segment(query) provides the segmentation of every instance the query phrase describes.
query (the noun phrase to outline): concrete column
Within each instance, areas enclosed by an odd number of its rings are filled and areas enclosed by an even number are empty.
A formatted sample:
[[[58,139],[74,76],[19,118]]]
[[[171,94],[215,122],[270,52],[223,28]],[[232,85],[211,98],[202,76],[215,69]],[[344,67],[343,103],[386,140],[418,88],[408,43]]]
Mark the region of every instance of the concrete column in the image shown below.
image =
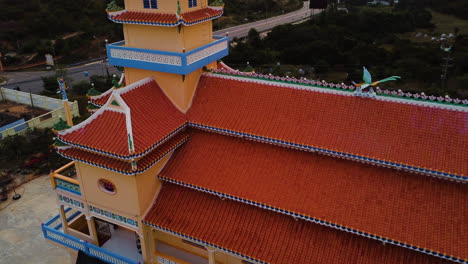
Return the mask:
[[[215,257],[215,251],[216,251],[215,249],[210,247],[206,247],[206,248],[208,252],[209,264],[216,264]]]
[[[97,234],[96,226],[95,224],[94,217],[90,216],[85,216],[86,218],[87,223],[89,232],[90,234],[90,238],[92,239],[92,243],[97,246],[99,246],[99,242]]]
[[[149,236],[148,232],[145,232],[145,235],[138,234],[138,235],[140,239],[142,254],[143,260],[145,264],[149,264],[152,263],[152,254],[151,250],[149,246]]]
[[[155,232],[156,234],[156,230],[152,229],[150,231],[151,236],[150,234],[150,239],[151,243],[150,246],[151,252],[156,252],[157,250],[157,242],[158,244],[157,238]]]
[[[68,223],[67,218],[65,212],[64,206],[63,205],[59,205],[59,210],[61,222],[62,222],[62,226],[64,233],[67,233],[68,229]]]

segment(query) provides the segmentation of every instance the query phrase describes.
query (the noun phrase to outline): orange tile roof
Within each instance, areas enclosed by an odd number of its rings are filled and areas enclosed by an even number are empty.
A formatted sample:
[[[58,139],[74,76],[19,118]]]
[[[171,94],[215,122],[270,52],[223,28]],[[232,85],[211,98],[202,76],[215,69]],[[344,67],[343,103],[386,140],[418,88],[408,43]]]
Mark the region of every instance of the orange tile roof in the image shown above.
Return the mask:
[[[208,7],[189,12],[182,13],[178,19],[176,14],[161,13],[157,12],[149,11],[132,11],[126,10],[115,12],[108,12],[108,18],[113,21],[119,23],[125,23],[150,25],[163,26],[176,26],[182,24],[186,25],[190,25],[213,19],[220,17],[223,13],[223,9],[216,9]]]
[[[73,147],[69,147],[67,148],[58,148],[57,151],[58,154],[66,158],[73,160],[78,161],[114,171],[122,173],[130,173],[132,170],[131,164],[130,162],[117,159],[97,154],[77,148]]]
[[[128,155],[127,132],[125,128],[126,127],[125,114],[111,110],[105,110],[98,114],[93,114],[91,122],[67,134],[57,134],[58,138],[65,143],[79,146],[83,148],[96,150],[121,155]]]
[[[394,102],[284,87],[278,87],[276,82],[255,83],[231,76],[226,78],[212,74],[203,76],[200,80],[192,106],[188,113],[188,118],[191,123],[289,142],[336,152],[382,161],[418,170],[422,169],[468,178],[468,112],[443,109],[438,108],[436,104],[432,107]]]
[[[301,220],[295,220],[291,217],[229,200],[222,200],[218,197],[177,186],[165,183],[155,203],[143,221],[148,224],[168,232],[193,240],[197,242],[224,250],[231,254],[240,255],[273,264],[298,263],[304,264],[313,263],[329,264],[334,263],[359,263],[364,264],[387,263],[449,263],[447,261],[388,244],[382,243],[317,225]]]
[[[183,185],[249,203],[255,203],[259,206],[267,206],[274,210],[280,209],[287,214],[297,214],[312,221],[323,221],[353,229],[355,233],[364,232],[417,247],[423,250],[429,250],[453,257],[468,259],[468,185],[456,183],[375,166],[368,165],[302,151],[289,149],[228,136],[194,131],[189,141],[176,152],[160,174],[160,178]]]
[[[114,12],[108,13],[108,16],[112,21],[122,23],[132,23],[130,22],[139,23],[148,23],[166,25],[173,25],[178,23],[178,19],[176,14],[171,14],[155,12],[133,11],[124,10],[120,12]]]
[[[152,151],[136,162],[136,169],[132,169],[131,162],[117,159],[87,151],[75,147],[61,148],[57,149],[58,154],[66,158],[77,161],[83,162],[88,164],[124,174],[130,174],[141,173],[145,171],[168,154],[184,143],[188,138],[188,134],[184,132],[181,132]]]
[[[58,133],[58,138],[68,144],[120,158],[136,158],[141,156],[150,151],[158,145],[168,139],[185,126],[186,122],[185,115],[176,108],[153,79],[146,79],[128,86],[112,91],[120,96],[130,110],[129,113],[125,112],[118,112],[109,109],[105,106],[93,115],[86,121],[69,130],[66,130]],[[126,123],[126,113],[130,115],[131,125],[133,135],[134,153],[130,153],[128,142],[128,133]]]
[[[101,107],[102,106],[107,102],[110,97],[110,96],[112,93],[113,88],[109,89],[109,90],[102,94],[97,96],[93,96],[89,97],[89,100],[93,105]]]
[[[223,9],[202,8],[204,9],[199,9],[194,11],[183,13],[181,14],[181,18],[184,22],[189,23],[194,23],[198,21],[201,21],[210,19],[215,17],[220,16],[223,14]]]

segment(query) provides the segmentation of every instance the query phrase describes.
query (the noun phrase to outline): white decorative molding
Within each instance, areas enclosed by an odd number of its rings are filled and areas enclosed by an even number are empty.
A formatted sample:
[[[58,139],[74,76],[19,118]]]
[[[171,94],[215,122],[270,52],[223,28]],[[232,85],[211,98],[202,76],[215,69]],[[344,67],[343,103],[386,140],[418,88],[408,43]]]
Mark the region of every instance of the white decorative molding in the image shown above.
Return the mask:
[[[217,53],[223,50],[229,49],[228,48],[228,43],[225,41],[223,41],[219,43],[206,48],[202,50],[196,52],[187,56],[187,65],[193,64],[194,63],[207,57]]]
[[[155,63],[171,65],[182,66],[182,58],[179,56],[168,55],[158,54],[148,52],[136,51],[129,50],[117,49],[110,47],[110,53],[112,58],[123,59]]]

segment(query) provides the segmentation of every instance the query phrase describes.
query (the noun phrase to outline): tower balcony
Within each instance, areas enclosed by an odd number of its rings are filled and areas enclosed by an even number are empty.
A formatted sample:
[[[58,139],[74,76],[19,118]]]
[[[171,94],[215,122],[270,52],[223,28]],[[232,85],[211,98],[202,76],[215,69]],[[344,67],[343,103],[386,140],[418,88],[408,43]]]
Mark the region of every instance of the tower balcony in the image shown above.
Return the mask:
[[[115,66],[127,67],[154,71],[185,75],[190,73],[228,55],[229,47],[229,42],[228,37],[219,37],[215,36],[214,41],[208,44],[184,53],[172,52],[126,47],[124,41],[119,42],[107,45],[107,52],[109,63]]]
[[[86,220],[82,212],[70,208],[64,209],[61,214],[55,216],[41,225],[44,238],[73,250],[80,251],[88,256],[99,259],[105,262],[113,264],[139,264],[144,262],[137,248],[136,243],[135,233],[123,228],[113,229],[111,224],[106,226],[104,222],[97,219]],[[97,230],[97,241],[91,243],[88,238],[90,231],[86,224],[87,220],[96,224],[103,223]]]
[[[52,172],[50,176],[52,186],[54,189],[68,192],[81,197],[81,190],[79,182],[77,178],[76,169],[73,161],[64,166],[57,170]]]

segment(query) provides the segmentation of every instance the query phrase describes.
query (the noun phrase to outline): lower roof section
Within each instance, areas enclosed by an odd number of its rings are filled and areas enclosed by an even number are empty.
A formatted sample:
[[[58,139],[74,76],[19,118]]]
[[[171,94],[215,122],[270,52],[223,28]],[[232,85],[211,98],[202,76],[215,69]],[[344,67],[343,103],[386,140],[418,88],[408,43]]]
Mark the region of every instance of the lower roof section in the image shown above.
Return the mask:
[[[155,203],[145,218],[145,223],[164,231],[224,250],[229,253],[271,264],[298,263],[306,264],[311,263],[359,263],[363,264],[388,263],[447,263],[441,259],[395,246],[382,243],[300,220],[296,220],[292,217],[265,210],[252,206],[229,200],[223,200],[216,196],[170,184],[165,182]]]
[[[395,170],[373,166],[297,150],[280,147],[238,138],[194,130],[189,141],[176,152],[160,174],[161,179],[189,187],[298,217],[339,229],[376,239],[400,245],[447,258],[468,259],[468,185],[461,184]]]
[[[62,147],[57,149],[58,154],[64,157],[72,160],[81,162],[98,167],[126,175],[131,175],[143,173],[163,158],[186,142],[188,138],[188,134],[184,132],[180,132],[169,139],[157,147],[142,158],[135,161],[133,168],[131,162],[102,155],[74,147]]]

